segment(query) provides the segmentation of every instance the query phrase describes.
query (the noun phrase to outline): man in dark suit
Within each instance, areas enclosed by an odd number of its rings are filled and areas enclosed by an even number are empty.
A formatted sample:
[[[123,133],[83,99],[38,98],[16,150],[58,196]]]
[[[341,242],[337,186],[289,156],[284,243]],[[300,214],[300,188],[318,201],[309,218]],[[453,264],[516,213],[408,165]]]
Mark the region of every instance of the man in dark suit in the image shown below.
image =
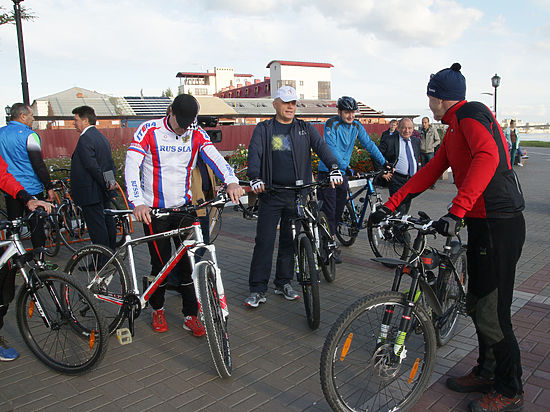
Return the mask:
[[[397,192],[417,171],[419,167],[420,155],[420,140],[416,137],[412,136],[414,129],[414,124],[410,118],[404,118],[399,121],[398,128],[398,132],[387,136],[380,142],[379,149],[389,163],[394,165],[395,171],[389,178],[389,182],[388,187],[390,196]],[[412,199],[410,198],[402,202],[397,210],[403,214],[408,213]]]
[[[110,144],[106,137],[95,128],[96,116],[92,107],[82,106],[73,109],[75,127],[81,134],[71,160],[71,195],[75,203],[82,208],[83,216],[88,228],[90,236],[92,242],[110,247],[114,249],[116,229],[113,218],[104,214],[103,210],[110,207],[110,192],[116,188],[115,173],[115,166],[112,156]]]

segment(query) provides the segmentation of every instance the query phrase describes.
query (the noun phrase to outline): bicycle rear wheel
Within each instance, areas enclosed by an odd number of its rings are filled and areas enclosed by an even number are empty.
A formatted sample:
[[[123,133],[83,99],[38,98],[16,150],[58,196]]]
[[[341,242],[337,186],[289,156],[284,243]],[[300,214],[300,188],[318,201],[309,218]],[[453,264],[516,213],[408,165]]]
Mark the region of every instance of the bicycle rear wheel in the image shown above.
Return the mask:
[[[17,321],[19,329],[24,341],[37,358],[51,368],[59,372],[73,375],[80,374],[96,366],[105,354],[109,337],[108,330],[104,322],[101,310],[95,305],[95,301],[86,289],[69,276],[60,272],[44,271],[37,274],[40,281],[32,289],[26,286],[21,287],[17,300]],[[38,301],[44,314],[51,321],[48,327],[36,306]]]
[[[431,319],[422,307],[415,305],[411,317],[412,330],[407,331],[403,349],[398,356],[393,352],[404,310],[409,306],[402,294],[394,292],[381,292],[359,299],[344,311],[333,325],[325,341],[322,351],[320,369],[322,388],[326,399],[334,411],[389,411],[407,409],[417,401],[427,387],[435,364],[437,343]],[[382,321],[387,310],[394,311],[388,326],[386,338],[382,339]]]
[[[331,282],[335,280],[336,274],[336,264],[334,256],[334,250],[329,246],[333,241],[327,217],[325,213],[321,211],[318,215],[320,243],[320,264],[324,277],[327,282]]]
[[[89,289],[92,294],[98,294],[105,298],[114,297],[121,299],[127,295],[130,282],[129,277],[124,266],[117,257],[106,265],[105,263],[112,257],[113,253],[110,249],[102,245],[95,244],[86,246],[74,254],[67,263],[65,270],[66,273],[73,276],[81,281],[87,286],[95,279],[97,272],[101,270],[99,281],[94,283]],[[97,301],[96,305],[100,307],[105,317],[109,332],[111,334],[115,332],[125,320],[125,312],[122,306],[112,303],[107,300],[102,299]]]
[[[348,201],[338,224],[337,223],[336,235],[341,244],[345,246],[351,246],[355,241],[358,235],[357,222],[355,218],[355,213],[351,204],[351,200]]]
[[[198,294],[204,319],[204,323],[208,344],[215,367],[220,377],[225,378],[230,377],[232,372],[232,362],[229,339],[227,318],[224,318],[222,309],[224,304],[226,305],[225,296],[220,296],[217,286],[215,270],[210,263],[206,263],[199,266],[198,279]]]
[[[298,255],[299,277],[302,288],[307,321],[310,328],[314,330],[319,327],[320,319],[319,277],[314,258],[312,245],[310,240],[304,232],[298,235]]]
[[[460,290],[462,286],[458,284],[458,280],[467,289],[468,282],[467,261],[466,249],[461,248],[459,255],[450,257],[456,269],[459,279],[457,279],[450,268],[442,269],[440,267],[436,285],[437,289],[436,293],[441,303],[445,319],[442,323],[440,320],[435,320],[436,327],[435,328],[437,341],[439,346],[443,346],[452,338],[458,317],[460,312],[461,296]]]
[[[57,255],[60,249],[61,245],[61,240],[59,228],[55,219],[51,215],[44,218],[44,229],[46,238],[45,249],[45,254],[50,257],[53,257]]]
[[[409,243],[409,235],[407,231],[400,230],[393,225],[392,224],[383,226],[373,224],[370,218],[367,224],[367,232],[369,243],[374,254],[378,257],[397,258],[397,259],[406,260],[409,253],[408,241]],[[395,267],[395,265],[387,264],[383,264],[388,267]]]
[[[58,222],[60,230],[65,233],[60,233],[63,242],[67,248],[73,252],[76,252],[76,247],[72,244],[86,240],[87,230],[80,207],[66,203],[58,209]]]

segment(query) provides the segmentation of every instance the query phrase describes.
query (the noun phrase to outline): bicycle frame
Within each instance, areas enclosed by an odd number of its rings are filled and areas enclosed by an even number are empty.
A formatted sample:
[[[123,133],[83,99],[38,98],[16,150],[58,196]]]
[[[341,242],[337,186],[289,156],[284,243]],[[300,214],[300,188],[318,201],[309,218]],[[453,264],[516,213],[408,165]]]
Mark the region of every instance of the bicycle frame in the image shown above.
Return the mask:
[[[367,214],[367,210],[371,213],[375,211],[375,204],[382,203],[380,195],[376,190],[374,184],[374,179],[376,175],[369,174],[366,178],[367,182],[359,189],[354,194],[348,186],[348,196],[346,202],[351,205],[354,215],[349,217],[356,223],[356,231],[362,230],[366,228],[365,222]],[[365,197],[361,211],[358,215],[357,211],[357,207],[354,201],[363,193],[365,193]],[[373,203],[371,198],[374,194],[377,202]]]
[[[193,269],[192,274],[195,290],[198,290],[198,283],[197,275],[201,265],[209,264],[213,266],[216,276],[216,284],[219,294],[218,298],[222,309],[224,320],[229,316],[221,275],[221,271],[218,266],[217,258],[214,244],[205,244],[199,222],[194,222],[192,226],[175,229],[169,231],[142,237],[136,239],[132,239],[130,234],[126,234],[124,243],[105,264],[105,266],[112,261],[126,249],[128,252],[128,256],[131,279],[131,290],[130,294],[136,295],[139,299],[141,309],[143,309],[151,296],[162,283],[172,270],[186,253]],[[139,291],[133,251],[133,247],[142,244],[169,237],[173,237],[187,233],[189,230],[193,230],[193,240],[184,240],[158,274],[143,293]],[[122,306],[126,303],[125,296],[111,294],[107,295],[93,293],[94,297],[98,299]],[[205,249],[209,254],[209,260],[202,260],[199,262],[195,262],[195,253],[200,249]],[[94,284],[98,284],[102,278],[103,268],[101,268],[87,287],[90,289]],[[124,216],[125,224],[128,224],[128,217]],[[199,301],[199,310],[202,310]]]

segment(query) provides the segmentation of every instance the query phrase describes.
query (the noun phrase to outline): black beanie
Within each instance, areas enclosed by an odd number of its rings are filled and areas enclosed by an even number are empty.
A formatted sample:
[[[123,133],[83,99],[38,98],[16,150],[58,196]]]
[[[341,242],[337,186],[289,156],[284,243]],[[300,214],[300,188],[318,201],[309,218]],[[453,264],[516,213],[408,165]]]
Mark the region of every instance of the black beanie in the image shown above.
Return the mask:
[[[427,95],[435,97],[444,100],[458,101],[465,100],[466,86],[466,82],[464,77],[460,71],[461,67],[460,63],[454,63],[450,68],[444,69],[435,74],[432,74],[428,83],[427,90]]]
[[[176,120],[180,128],[186,129],[193,123],[197,116],[199,111],[199,106],[198,102],[192,95],[186,94],[180,94],[173,101],[171,106],[173,115],[176,117]]]

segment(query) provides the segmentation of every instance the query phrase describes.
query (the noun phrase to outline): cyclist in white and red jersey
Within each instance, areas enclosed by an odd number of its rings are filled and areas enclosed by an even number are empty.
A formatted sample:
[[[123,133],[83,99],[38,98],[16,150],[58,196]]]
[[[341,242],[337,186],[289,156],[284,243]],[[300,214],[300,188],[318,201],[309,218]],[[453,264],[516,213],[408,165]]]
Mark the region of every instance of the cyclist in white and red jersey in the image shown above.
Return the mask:
[[[199,111],[199,105],[194,96],[183,94],[175,98],[166,117],[145,122],[137,130],[126,155],[125,177],[129,200],[134,208],[134,215],[138,221],[143,222],[146,235],[167,231],[179,227],[181,218],[172,216],[157,218],[150,216],[150,208],[169,208],[183,206],[191,201],[191,171],[195,168],[199,155],[227,186],[227,193],[235,204],[244,193],[232,168],[213,145],[205,131],[198,126],[196,118]],[[197,318],[198,307],[188,259],[184,259],[180,275],[182,282],[180,289],[183,304],[182,311],[185,317],[183,329],[190,330],[196,337],[205,335],[204,327]],[[170,239],[148,243],[152,266],[151,275],[156,276],[171,256],[171,248]],[[153,330],[164,333],[167,329],[163,306],[166,283],[157,289],[149,301],[153,309]],[[173,238],[177,248],[180,242],[179,238]]]

